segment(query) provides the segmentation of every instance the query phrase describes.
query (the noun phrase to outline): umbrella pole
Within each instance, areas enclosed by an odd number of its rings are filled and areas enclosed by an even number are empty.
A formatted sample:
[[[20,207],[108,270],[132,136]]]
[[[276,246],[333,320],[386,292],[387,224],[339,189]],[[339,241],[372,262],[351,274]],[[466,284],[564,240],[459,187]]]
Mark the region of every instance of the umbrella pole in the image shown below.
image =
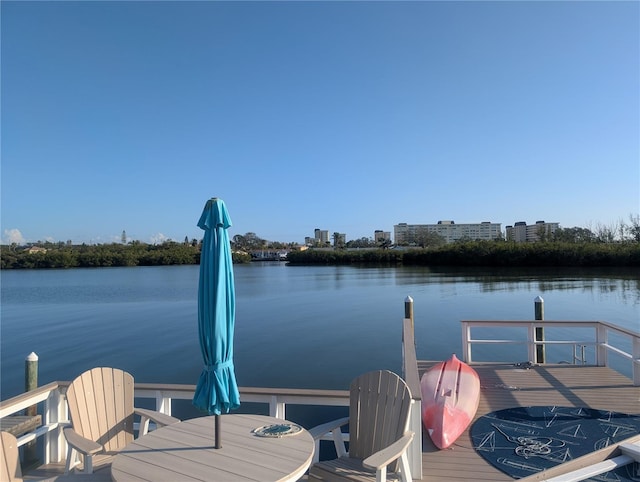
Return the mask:
[[[220,449],[221,447],[220,423],[219,419],[221,415],[215,415],[215,427],[214,448],[216,449]]]

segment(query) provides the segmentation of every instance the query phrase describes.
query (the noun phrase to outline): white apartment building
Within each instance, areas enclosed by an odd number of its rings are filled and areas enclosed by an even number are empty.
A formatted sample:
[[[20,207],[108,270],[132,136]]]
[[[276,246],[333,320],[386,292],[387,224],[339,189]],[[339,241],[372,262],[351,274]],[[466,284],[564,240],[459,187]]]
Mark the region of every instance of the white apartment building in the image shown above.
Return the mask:
[[[314,230],[315,240],[322,245],[327,244],[330,240],[329,235],[329,231],[327,230],[321,230],[317,228]]]
[[[506,239],[517,242],[538,242],[542,233],[549,238],[559,227],[559,223],[547,223],[544,221],[538,221],[532,225],[528,225],[524,222],[517,222],[512,226],[506,226]]]
[[[444,238],[447,243],[451,243],[461,239],[478,240],[492,240],[499,239],[502,235],[500,223],[485,222],[468,224],[455,224],[454,221],[438,221],[438,224],[418,224],[414,225],[405,223],[394,225],[394,236],[395,244],[402,245],[418,244],[419,238],[426,233],[435,233]]]
[[[314,231],[314,237],[305,237],[305,246],[326,246],[330,239],[328,230],[321,230],[317,228]]]
[[[391,233],[389,232],[384,231],[380,230],[375,230],[374,233],[374,241],[375,243],[379,243],[385,241],[391,241]]]

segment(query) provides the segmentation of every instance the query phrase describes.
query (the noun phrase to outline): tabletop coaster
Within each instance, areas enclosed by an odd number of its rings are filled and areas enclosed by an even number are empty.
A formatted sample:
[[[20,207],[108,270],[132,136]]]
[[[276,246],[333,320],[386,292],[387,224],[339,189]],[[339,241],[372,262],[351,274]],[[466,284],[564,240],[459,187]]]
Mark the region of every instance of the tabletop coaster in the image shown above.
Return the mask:
[[[263,437],[278,438],[297,434],[301,432],[303,428],[298,425],[290,423],[286,423],[284,424],[278,424],[266,425],[253,430],[253,433],[258,436]]]
[[[471,436],[475,450],[492,465],[514,478],[521,478],[587,454],[640,433],[640,416],[586,408],[551,406],[535,406],[533,407],[520,407],[492,412],[479,418],[471,427]],[[637,462],[590,480],[637,481],[640,474],[639,467]]]

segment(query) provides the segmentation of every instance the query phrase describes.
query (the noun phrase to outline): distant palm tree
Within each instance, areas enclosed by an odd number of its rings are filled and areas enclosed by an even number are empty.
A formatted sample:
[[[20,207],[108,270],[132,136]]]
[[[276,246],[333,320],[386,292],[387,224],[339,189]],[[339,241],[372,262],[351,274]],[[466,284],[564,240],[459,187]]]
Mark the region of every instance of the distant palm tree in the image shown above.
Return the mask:
[[[343,243],[344,237],[346,235],[336,232],[333,233],[334,248],[340,248],[344,247],[344,241]]]

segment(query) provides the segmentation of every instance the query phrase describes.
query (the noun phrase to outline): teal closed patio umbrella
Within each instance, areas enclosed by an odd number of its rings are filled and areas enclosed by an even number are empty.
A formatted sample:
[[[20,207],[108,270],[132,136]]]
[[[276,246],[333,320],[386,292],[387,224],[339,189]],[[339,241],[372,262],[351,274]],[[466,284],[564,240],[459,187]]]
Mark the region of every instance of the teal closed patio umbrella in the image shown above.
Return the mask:
[[[232,224],[224,202],[219,198],[208,200],[198,223],[199,227],[204,230],[200,262],[200,271],[198,297],[198,315],[199,339],[204,362],[204,367],[197,384],[193,400],[193,405],[215,416],[215,448],[221,448],[220,431],[220,415],[240,406],[240,398],[235,376],[233,361],[233,344],[235,317],[235,291],[231,249],[227,230]]]

